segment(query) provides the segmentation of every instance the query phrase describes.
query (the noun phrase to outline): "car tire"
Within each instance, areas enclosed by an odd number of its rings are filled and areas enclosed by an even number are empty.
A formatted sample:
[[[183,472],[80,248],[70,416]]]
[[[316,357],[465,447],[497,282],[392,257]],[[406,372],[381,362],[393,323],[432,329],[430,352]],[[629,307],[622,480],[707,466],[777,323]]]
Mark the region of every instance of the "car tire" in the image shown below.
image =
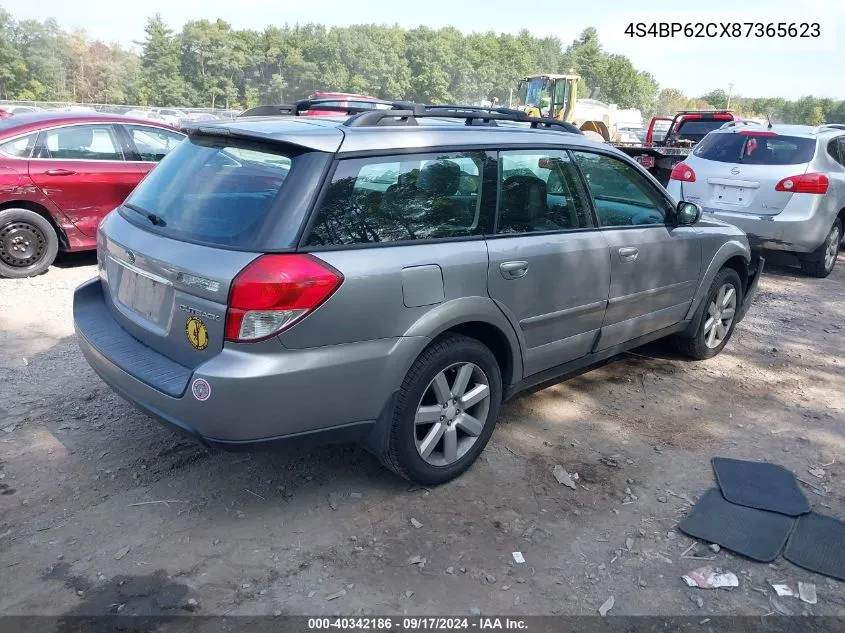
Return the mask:
[[[421,485],[438,485],[450,481],[468,469],[483,450],[493,431],[502,402],[502,382],[500,368],[492,352],[477,340],[463,335],[451,334],[436,341],[423,351],[409,370],[400,388],[389,433],[388,451],[383,457],[384,464],[403,478]]]
[[[825,278],[830,275],[835,265],[843,235],[841,219],[837,219],[833,224],[824,243],[812,254],[800,260],[801,270],[808,275],[817,278]]]
[[[58,237],[55,230],[49,221],[39,214],[27,209],[11,208],[0,211],[0,277],[13,278],[21,278],[32,277],[43,273],[51,266],[57,256],[59,245]]]
[[[704,300],[703,309],[697,331],[693,337],[673,337],[672,342],[676,350],[684,355],[696,360],[702,360],[714,357],[721,352],[731,338],[736,322],[736,317],[743,300],[742,282],[736,271],[730,268],[723,268],[716,275]],[[729,309],[733,310],[728,317],[724,316]],[[729,294],[731,287],[733,291],[732,300]]]

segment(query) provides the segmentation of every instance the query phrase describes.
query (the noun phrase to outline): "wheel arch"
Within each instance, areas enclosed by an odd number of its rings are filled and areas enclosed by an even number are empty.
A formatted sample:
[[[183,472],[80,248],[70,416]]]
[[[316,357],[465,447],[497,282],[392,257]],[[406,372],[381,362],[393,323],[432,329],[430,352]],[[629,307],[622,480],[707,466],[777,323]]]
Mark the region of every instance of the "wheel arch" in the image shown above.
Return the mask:
[[[48,209],[38,203],[26,200],[13,200],[0,203],[0,211],[11,209],[23,209],[31,211],[39,215],[49,222],[58,237],[60,249],[66,251],[69,247],[69,242],[67,236],[64,231],[56,222],[54,218]]]
[[[743,286],[743,291],[747,290],[749,281],[749,267],[751,260],[750,250],[747,245],[738,240],[733,239],[724,243],[716,252],[711,259],[709,264],[700,279],[696,293],[686,315],[686,319],[690,322],[689,327],[685,330],[684,335],[693,336],[697,330],[700,319],[703,313],[703,303],[712,282],[719,271],[726,267],[736,271]]]
[[[496,358],[502,373],[502,383],[506,387],[522,379],[523,367],[519,341],[511,323],[491,299],[483,297],[464,297],[435,306],[412,325],[404,335],[425,337],[427,341],[410,360],[406,371],[427,346],[434,341],[452,333],[461,334],[478,340],[489,348]]]

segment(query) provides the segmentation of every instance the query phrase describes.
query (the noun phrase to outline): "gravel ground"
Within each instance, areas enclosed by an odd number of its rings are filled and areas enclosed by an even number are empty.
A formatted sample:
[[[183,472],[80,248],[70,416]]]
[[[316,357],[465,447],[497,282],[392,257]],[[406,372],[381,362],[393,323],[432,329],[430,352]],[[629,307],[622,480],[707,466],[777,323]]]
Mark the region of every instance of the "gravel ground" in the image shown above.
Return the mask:
[[[780,559],[770,566],[698,545],[676,530],[677,522],[713,483],[710,458],[715,455],[772,460],[828,491],[823,496],[804,490],[818,511],[845,516],[845,361],[841,352],[845,325],[845,260],[827,280],[806,279],[785,260],[769,266],[755,305],[722,355],[706,362],[685,362],[659,343],[626,354],[608,366],[509,403],[480,462],[460,479],[432,491],[408,486],[355,446],[254,454],[213,452],[174,436],[117,397],[90,370],[76,347],[71,322],[71,299],[74,286],[96,274],[92,255],[66,257],[41,278],[0,283],[0,579],[0,614],[188,613],[213,614],[592,614],[613,595],[613,614],[683,615],[801,613],[845,615],[845,584],[804,571]],[[731,591],[689,589],[680,575],[705,563],[736,572],[740,587]],[[815,582],[819,604],[774,597],[770,582]],[[551,472],[556,464],[580,475],[576,491],[557,483]],[[526,560],[518,565],[511,554],[519,550]],[[818,466],[824,471],[819,478],[807,471]]]

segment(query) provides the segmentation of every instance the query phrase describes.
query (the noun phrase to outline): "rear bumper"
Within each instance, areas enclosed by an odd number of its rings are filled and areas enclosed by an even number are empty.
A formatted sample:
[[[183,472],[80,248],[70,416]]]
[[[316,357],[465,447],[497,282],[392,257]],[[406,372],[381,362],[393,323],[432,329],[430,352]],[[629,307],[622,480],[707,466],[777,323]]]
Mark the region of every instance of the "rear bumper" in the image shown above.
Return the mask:
[[[751,248],[804,253],[813,252],[823,243],[829,232],[834,218],[829,218],[817,201],[798,200],[795,204],[791,201],[784,210],[776,215],[762,215],[732,212],[703,206],[704,213],[740,228],[747,233]],[[795,196],[808,194],[793,194]]]
[[[300,350],[288,350],[280,346],[278,352],[271,355],[259,355],[249,352],[244,345],[228,345],[218,354],[192,370],[178,365],[146,346],[120,327],[113,318],[104,297],[100,279],[95,279],[79,287],[74,294],[74,323],[80,348],[94,371],[118,394],[157,420],[206,444],[226,448],[245,448],[255,444],[302,440],[323,442],[360,440],[370,432],[424,341],[422,337],[393,338]],[[202,402],[193,395],[192,384],[203,379],[210,387],[210,396]],[[131,349],[131,356],[120,355],[125,349]]]

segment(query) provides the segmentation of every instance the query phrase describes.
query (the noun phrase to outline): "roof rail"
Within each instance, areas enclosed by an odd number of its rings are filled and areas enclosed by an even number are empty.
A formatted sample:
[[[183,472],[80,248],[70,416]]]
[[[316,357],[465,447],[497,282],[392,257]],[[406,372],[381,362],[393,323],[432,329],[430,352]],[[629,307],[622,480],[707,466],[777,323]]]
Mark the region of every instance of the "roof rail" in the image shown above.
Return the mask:
[[[830,124],[826,123],[818,127],[818,130],[827,129],[841,130],[845,130],[845,124],[830,123]]]
[[[732,120],[734,121],[729,121],[722,125],[719,129],[725,129],[741,125],[762,125],[760,122],[751,120]]]
[[[335,98],[315,98],[298,100],[292,104],[266,105],[256,106],[241,113],[238,118],[257,116],[301,116],[308,111],[315,108],[326,111],[333,111],[339,114],[355,114],[370,111],[379,105],[387,107],[391,107],[393,103],[388,101],[376,100],[369,100],[350,98],[343,99]],[[347,105],[338,105],[338,102],[343,103]]]
[[[532,129],[542,128],[547,129],[559,128],[566,132],[583,135],[582,131],[572,124],[551,118],[541,117],[531,117],[522,111],[506,108],[490,108],[478,106],[450,105],[429,105],[397,102],[393,104],[393,108],[385,110],[370,110],[352,116],[343,124],[348,127],[369,127],[381,125],[402,125],[415,126],[418,118],[453,118],[464,119],[467,125],[485,125],[496,126],[498,121],[528,123]]]

